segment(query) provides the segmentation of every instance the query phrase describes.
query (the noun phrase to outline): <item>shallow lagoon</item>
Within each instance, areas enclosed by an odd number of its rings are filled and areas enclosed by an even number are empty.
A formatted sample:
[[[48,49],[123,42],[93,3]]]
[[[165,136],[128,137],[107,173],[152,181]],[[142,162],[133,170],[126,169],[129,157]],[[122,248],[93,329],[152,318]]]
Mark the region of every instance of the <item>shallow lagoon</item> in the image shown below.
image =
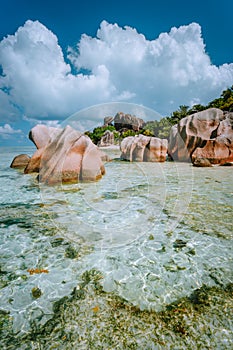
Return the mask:
[[[0,264],[1,282],[1,343],[3,349],[144,349],[228,349],[233,347],[232,302],[232,285],[233,273],[232,250],[233,227],[232,223],[233,191],[232,167],[194,168],[189,164],[167,162],[162,164],[150,163],[129,163],[115,160],[106,164],[106,174],[102,180],[96,183],[48,187],[40,186],[34,177],[9,168],[11,161],[16,154],[23,153],[33,154],[33,148],[21,149],[2,149],[0,171],[1,195],[1,218],[0,229],[1,259]],[[115,158],[119,157],[119,152],[108,150]],[[39,273],[30,274],[28,270],[37,268]]]

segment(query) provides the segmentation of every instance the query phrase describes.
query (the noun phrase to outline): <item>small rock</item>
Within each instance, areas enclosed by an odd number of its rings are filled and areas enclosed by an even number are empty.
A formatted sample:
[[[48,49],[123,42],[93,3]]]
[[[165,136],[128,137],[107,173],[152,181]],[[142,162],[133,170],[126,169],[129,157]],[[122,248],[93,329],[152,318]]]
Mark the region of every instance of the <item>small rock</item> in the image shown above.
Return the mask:
[[[30,160],[30,157],[26,154],[21,154],[17,156],[13,159],[13,160],[10,166],[12,168],[25,168],[28,164]]]
[[[197,167],[211,167],[212,165],[210,161],[206,158],[196,158],[193,163],[194,166]]]
[[[37,298],[41,297],[42,293],[41,289],[38,287],[33,287],[31,291],[32,292],[32,296],[37,299]]]

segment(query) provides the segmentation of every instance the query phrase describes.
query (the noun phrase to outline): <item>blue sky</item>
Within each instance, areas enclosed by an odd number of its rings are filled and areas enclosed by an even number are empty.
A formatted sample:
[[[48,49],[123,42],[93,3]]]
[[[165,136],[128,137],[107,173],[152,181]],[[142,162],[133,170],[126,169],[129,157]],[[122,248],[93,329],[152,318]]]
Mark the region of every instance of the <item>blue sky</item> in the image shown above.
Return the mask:
[[[0,73],[0,145],[24,142],[29,129],[39,121],[49,125],[58,125],[70,115],[80,109],[89,107],[95,104],[117,101],[137,103],[153,109],[164,115],[168,115],[182,104],[205,103],[218,96],[224,88],[233,84],[233,48],[232,41],[233,33],[232,22],[233,4],[231,0],[215,1],[137,1],[51,1],[8,0],[0,2]]]

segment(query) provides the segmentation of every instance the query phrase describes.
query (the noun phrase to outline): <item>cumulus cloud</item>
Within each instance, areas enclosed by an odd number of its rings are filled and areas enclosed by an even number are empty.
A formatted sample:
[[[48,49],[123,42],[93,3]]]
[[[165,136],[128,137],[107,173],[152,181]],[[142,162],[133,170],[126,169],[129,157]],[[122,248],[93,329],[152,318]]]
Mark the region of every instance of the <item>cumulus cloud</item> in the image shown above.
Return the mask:
[[[136,30],[129,27],[121,28],[116,24],[113,25],[103,21],[97,33],[97,37],[93,38],[83,35],[76,51],[71,50],[69,57],[73,64],[79,69],[83,67],[94,72],[101,63],[107,68],[112,83],[119,94],[123,91],[128,93],[130,100],[154,108],[163,113],[177,107],[181,104],[191,105],[192,101],[201,102],[208,102],[210,98],[217,97],[221,90],[233,83],[233,64],[217,67],[211,64],[210,58],[205,51],[205,47],[201,33],[201,27],[196,23],[171,29],[170,33],[162,33],[156,40],[148,41],[142,34],[138,34]]]
[[[58,120],[39,120],[35,118],[30,118],[24,115],[22,118],[23,120],[24,121],[29,123],[31,127],[35,126],[37,124],[42,124],[46,125],[50,127],[55,127],[60,128],[61,126],[60,121]]]
[[[0,137],[3,139],[8,139],[14,134],[22,134],[22,131],[20,129],[16,130],[11,127],[11,125],[7,124],[3,125],[5,126],[0,126]]]
[[[212,65],[209,57],[206,53],[200,26],[196,23],[171,29],[170,33],[161,33],[159,37],[151,41],[146,39],[144,35],[138,33],[135,29],[128,27],[121,28],[116,24],[110,24],[103,20],[95,38],[83,35],[75,48],[70,48],[65,58],[56,36],[38,21],[27,21],[16,33],[3,39],[0,44],[0,63],[3,73],[0,77],[0,95],[1,117],[8,121],[26,114],[28,119],[49,120],[60,120],[83,108],[99,103],[115,101],[123,101],[141,104],[154,109],[163,115],[167,115],[182,104],[191,105],[195,103],[206,103],[220,94],[223,89],[233,84],[233,64],[225,64],[219,67]]]
[[[63,117],[68,115],[80,108],[87,106],[90,102],[93,104],[109,98],[112,91],[109,85],[109,74],[106,68],[102,64],[97,68],[94,73],[87,76],[80,74],[75,75],[71,74],[71,68],[69,64],[65,63],[64,57],[56,36],[38,21],[27,21],[24,26],[19,28],[15,34],[3,39],[0,45],[0,63],[2,68],[3,74],[0,79],[0,88],[2,88],[2,93],[0,96],[0,103],[6,100],[11,107],[18,106],[15,110],[15,115],[23,113],[29,117],[41,119],[50,119],[54,116]],[[13,113],[9,109],[8,116]],[[7,110],[1,112],[3,115]]]

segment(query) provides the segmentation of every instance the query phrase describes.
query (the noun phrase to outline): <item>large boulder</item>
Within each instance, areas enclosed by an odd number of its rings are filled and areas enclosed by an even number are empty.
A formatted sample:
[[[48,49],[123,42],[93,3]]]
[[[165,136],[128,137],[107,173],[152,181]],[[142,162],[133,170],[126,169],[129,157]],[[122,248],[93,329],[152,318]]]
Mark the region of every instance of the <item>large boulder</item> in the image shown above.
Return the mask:
[[[139,118],[136,117],[129,114],[125,114],[122,112],[118,112],[114,118],[114,125],[117,131],[123,129],[130,129],[135,131],[139,131],[140,130],[144,127],[145,123],[143,119]]]
[[[40,124],[32,128],[29,133],[29,139],[34,143],[37,148],[38,149],[39,149],[45,146],[50,142],[52,138],[59,134],[61,131],[61,129],[53,127],[47,127],[46,125]]]
[[[209,160],[211,164],[222,164],[225,162],[229,162],[233,161],[233,113],[225,113],[219,109],[215,108],[211,108],[206,110],[199,112],[181,119],[179,123],[171,128],[168,147],[168,153],[174,160],[183,161],[191,161],[196,164],[199,164],[197,158]]]
[[[148,147],[145,148],[144,157],[144,161],[151,162],[164,162],[166,159],[167,153],[168,143],[167,139],[162,139],[154,137],[151,137]]]
[[[163,162],[166,160],[167,148],[167,139],[161,139],[154,137],[149,137],[141,134],[137,136],[131,136],[127,137],[122,141],[120,146],[121,152],[121,159],[130,161],[145,162]]]
[[[201,158],[205,158],[209,160],[212,164],[218,165],[222,165],[229,162],[233,162],[233,138],[230,140],[226,138],[217,138],[213,140],[208,140],[203,147],[197,147],[193,153],[192,156],[192,162],[194,163],[197,159]]]
[[[128,160],[128,161],[132,161],[132,145],[134,138],[134,136],[130,136],[125,138],[124,138],[120,144],[121,155],[121,159]]]
[[[35,151],[27,165],[24,170],[25,175],[26,174],[34,173],[39,173],[40,169],[40,165],[42,156],[43,154],[44,148],[40,148]]]
[[[30,160],[30,157],[26,154],[21,154],[17,156],[13,159],[13,160],[10,166],[12,168],[24,169],[28,164]]]
[[[50,129],[43,126],[43,130],[40,125],[37,125],[30,134],[33,141],[39,149],[34,153],[24,173],[39,172],[39,178],[40,182],[49,184],[64,183],[69,183],[81,181],[95,181],[101,178],[105,171],[103,163],[101,159],[101,154],[99,150],[92,142],[89,137],[68,126],[64,129]],[[46,131],[44,136],[42,130]]]

